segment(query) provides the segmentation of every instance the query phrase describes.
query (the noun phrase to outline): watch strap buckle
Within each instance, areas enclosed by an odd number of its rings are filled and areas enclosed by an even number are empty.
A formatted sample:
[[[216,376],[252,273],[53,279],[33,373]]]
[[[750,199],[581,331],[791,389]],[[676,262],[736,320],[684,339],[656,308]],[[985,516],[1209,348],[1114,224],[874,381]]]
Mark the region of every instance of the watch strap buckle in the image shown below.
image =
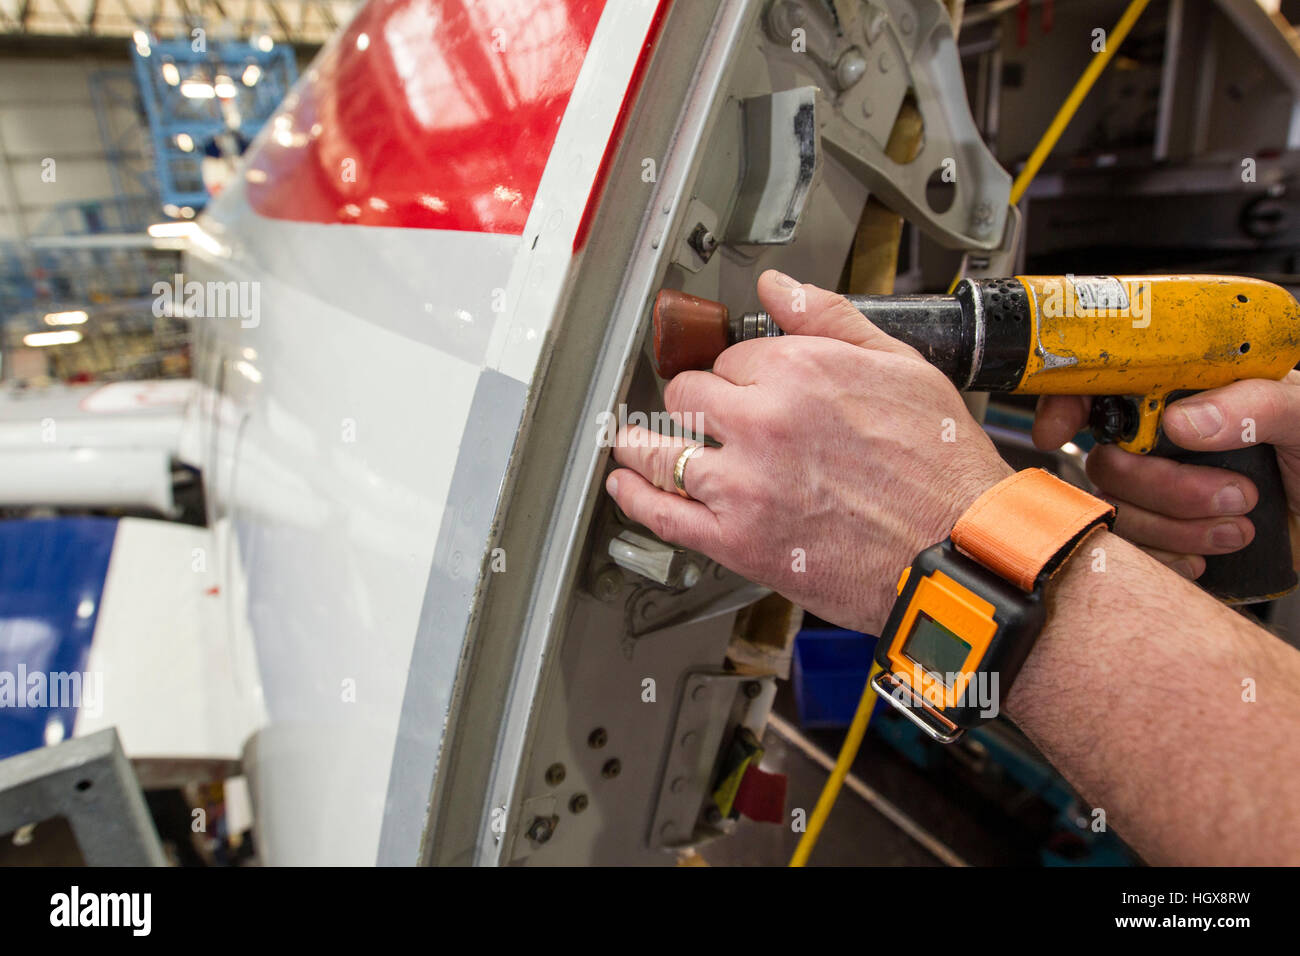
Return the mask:
[[[912,687],[889,671],[881,670],[871,681],[872,689],[932,738],[940,743],[947,744],[954,742],[963,736],[965,730],[944,716],[913,691]]]

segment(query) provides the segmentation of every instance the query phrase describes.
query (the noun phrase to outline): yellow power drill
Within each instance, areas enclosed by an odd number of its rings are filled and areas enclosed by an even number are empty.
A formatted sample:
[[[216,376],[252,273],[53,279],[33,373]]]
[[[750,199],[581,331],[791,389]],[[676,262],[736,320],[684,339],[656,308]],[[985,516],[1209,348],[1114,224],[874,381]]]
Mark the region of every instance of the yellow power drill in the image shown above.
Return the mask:
[[[1191,393],[1250,378],[1282,379],[1300,360],[1300,304],[1282,287],[1255,279],[1217,275],[1103,276],[1063,275],[961,280],[951,295],[847,296],[848,300],[879,329],[915,348],[963,391],[1094,395],[1090,423],[1094,438],[1136,453],[1161,455],[1177,461],[1230,469],[1251,478],[1259,490],[1259,503],[1249,515],[1257,531],[1250,545],[1232,554],[1209,557],[1199,585],[1229,603],[1250,603],[1278,597],[1297,586],[1290,550],[1287,504],[1274,448],[1263,443],[1228,452],[1194,452],[1172,445],[1159,428],[1166,404]],[[709,369],[720,352],[735,342],[783,334],[764,311],[732,316],[723,304],[665,288],[656,298],[653,315],[655,370],[665,379],[687,369]]]

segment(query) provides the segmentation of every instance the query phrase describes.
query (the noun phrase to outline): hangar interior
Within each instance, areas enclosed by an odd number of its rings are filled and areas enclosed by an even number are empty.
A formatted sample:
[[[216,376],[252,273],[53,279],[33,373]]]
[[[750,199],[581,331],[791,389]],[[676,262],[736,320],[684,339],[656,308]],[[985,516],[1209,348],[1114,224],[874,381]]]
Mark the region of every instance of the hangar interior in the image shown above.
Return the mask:
[[[956,276],[1232,274],[1300,290],[1300,8],[1297,0],[1150,0],[1112,48],[1129,0],[501,0],[484,4],[446,0],[0,0],[0,676],[0,842],[0,864],[448,863],[782,865],[797,853],[864,694],[877,639],[821,620],[705,557],[656,538],[599,491],[609,449],[589,442],[599,415],[664,411],[651,309],[660,289],[756,310],[755,277],[769,266],[845,294],[951,294]],[[993,720],[946,746],[880,700],[808,862],[817,865],[1131,866],[1144,863],[1009,720]],[[1036,395],[997,393],[968,401],[1008,463],[1046,469],[1085,489],[1089,434],[1050,454],[1030,442]],[[495,197],[462,214],[463,165],[496,149],[502,157]],[[530,197],[517,191],[505,139],[555,141]],[[1293,595],[1242,609],[1300,648],[1300,600]],[[346,171],[353,159],[401,184],[363,197]],[[1100,69],[1043,157],[1034,157],[1080,78]],[[20,705],[28,675],[44,672],[49,701]],[[55,674],[79,679],[76,700],[55,701]],[[569,70],[568,92],[557,100],[548,82]],[[528,114],[515,126],[491,127],[506,110]],[[401,122],[379,115],[400,94]]]

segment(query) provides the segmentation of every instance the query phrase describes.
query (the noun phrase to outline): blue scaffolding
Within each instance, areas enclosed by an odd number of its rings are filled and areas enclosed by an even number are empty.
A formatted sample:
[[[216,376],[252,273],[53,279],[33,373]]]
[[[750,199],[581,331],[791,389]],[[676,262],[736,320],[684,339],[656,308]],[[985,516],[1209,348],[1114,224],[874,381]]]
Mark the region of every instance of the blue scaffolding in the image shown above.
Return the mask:
[[[150,40],[149,45],[133,47],[134,68],[149,127],[159,196],[165,208],[201,210],[209,199],[200,173],[203,156],[233,158],[241,154],[279,105],[297,78],[296,63],[292,49],[261,37],[252,42],[232,41]]]

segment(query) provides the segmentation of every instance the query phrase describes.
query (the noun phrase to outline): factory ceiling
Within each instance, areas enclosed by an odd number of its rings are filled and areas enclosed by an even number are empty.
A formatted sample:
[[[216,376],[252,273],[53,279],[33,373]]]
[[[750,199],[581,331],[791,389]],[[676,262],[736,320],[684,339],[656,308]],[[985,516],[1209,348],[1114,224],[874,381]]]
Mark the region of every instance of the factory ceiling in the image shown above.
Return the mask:
[[[0,37],[63,38],[106,38],[133,37],[137,32],[163,38],[188,37],[196,27],[204,30],[210,39],[268,36],[277,42],[305,45],[322,44],[351,15],[357,4],[354,0],[0,0]]]

